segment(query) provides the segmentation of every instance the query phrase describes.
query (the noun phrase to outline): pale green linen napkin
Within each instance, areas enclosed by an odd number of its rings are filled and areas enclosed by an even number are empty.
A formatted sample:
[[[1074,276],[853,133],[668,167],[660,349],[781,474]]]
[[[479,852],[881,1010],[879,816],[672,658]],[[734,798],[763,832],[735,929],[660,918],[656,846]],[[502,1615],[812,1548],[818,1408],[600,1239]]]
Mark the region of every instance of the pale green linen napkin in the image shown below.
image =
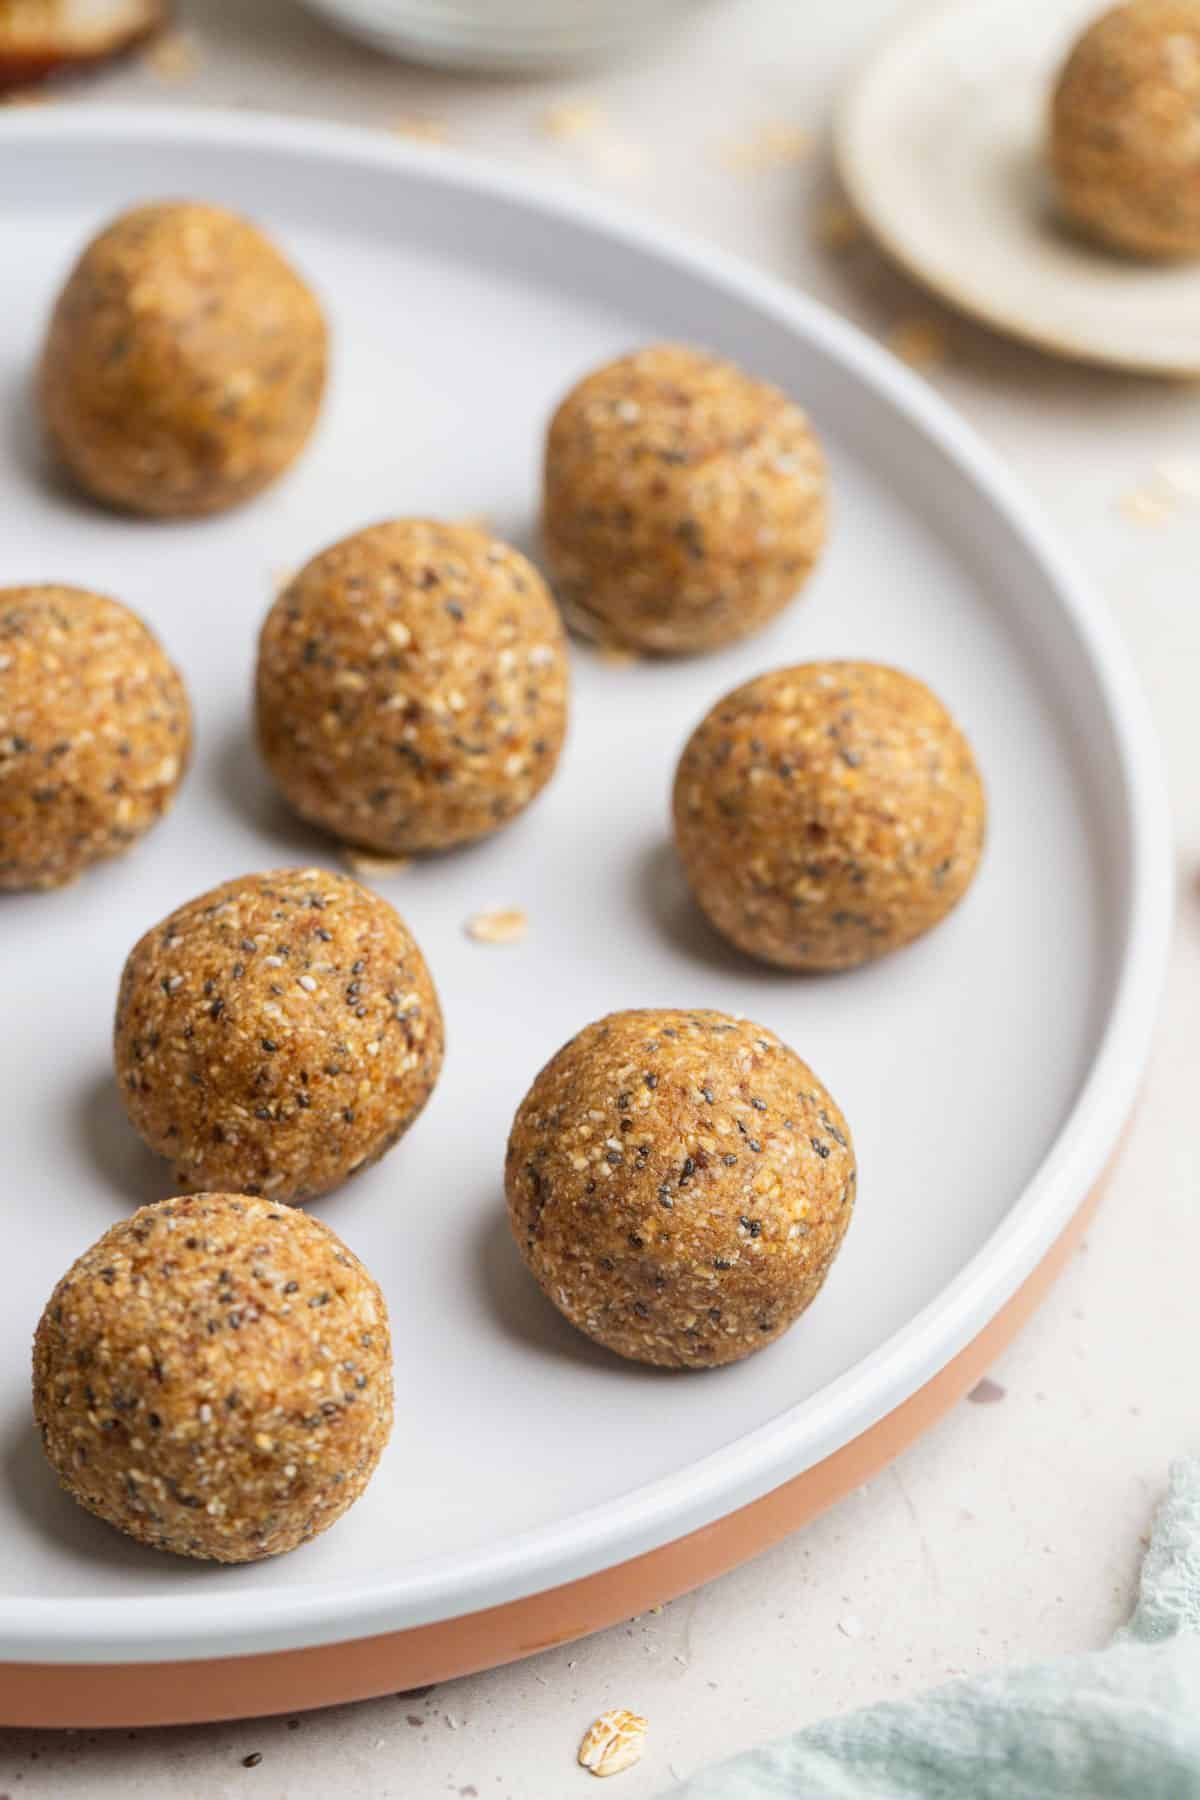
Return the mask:
[[[710,1769],[670,1791],[672,1800],[1200,1800],[1200,1458],[1173,1467],[1169,1492],[1156,1519],[1133,1617],[1108,1649],[959,1682],[906,1701],[883,1704],[816,1726]]]

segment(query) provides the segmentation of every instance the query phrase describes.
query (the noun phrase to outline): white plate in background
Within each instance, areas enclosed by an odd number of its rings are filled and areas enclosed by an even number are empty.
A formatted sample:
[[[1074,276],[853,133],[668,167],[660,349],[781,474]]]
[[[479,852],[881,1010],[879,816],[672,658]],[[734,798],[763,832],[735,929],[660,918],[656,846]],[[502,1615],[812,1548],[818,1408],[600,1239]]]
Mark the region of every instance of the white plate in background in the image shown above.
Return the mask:
[[[1094,0],[939,0],[909,16],[873,50],[852,80],[838,108],[834,135],[839,174],[853,204],[886,252],[939,295],[994,328],[1064,356],[1161,376],[1200,374],[1200,262],[1144,262],[1111,254],[1064,229],[1057,215],[1044,150],[1049,99],[1058,70],[1078,32],[1103,8]]]

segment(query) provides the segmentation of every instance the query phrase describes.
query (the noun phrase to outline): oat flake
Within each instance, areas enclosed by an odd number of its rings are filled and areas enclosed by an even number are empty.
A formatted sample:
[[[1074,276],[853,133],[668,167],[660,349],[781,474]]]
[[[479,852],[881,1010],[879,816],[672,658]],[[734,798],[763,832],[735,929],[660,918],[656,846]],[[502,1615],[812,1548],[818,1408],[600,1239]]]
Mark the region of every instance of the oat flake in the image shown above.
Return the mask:
[[[626,1709],[609,1709],[596,1718],[583,1737],[578,1752],[578,1763],[598,1778],[612,1776],[634,1765],[642,1757],[648,1724],[647,1719]]]
[[[508,944],[523,941],[528,931],[528,917],[522,909],[508,908],[473,915],[467,922],[465,928],[467,935],[476,941],[489,944]]]

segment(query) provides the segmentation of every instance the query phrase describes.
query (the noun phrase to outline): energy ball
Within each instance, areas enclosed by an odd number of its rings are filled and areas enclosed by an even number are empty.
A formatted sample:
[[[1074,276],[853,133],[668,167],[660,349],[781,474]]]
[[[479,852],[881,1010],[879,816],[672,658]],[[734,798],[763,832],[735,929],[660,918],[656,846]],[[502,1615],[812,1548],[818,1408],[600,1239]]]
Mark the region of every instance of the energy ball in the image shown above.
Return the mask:
[[[707,353],[683,346],[663,345],[637,351],[592,373],[570,392],[552,419],[545,453],[543,531],[546,552],[560,598],[572,622],[596,637],[640,651],[670,653],[705,652],[762,628],[793,598],[810,573],[823,546],[826,526],[826,474],[821,448],[804,414],[780,390]]]
[[[569,674],[564,630],[552,597],[538,573],[520,553],[474,526],[408,519],[374,525],[315,556],[275,601],[261,633],[257,677],[258,734],[264,757],[289,803],[303,818],[366,850],[397,855],[445,849],[487,835],[519,814],[545,786],[556,768],[567,726]]]
[[[36,1331],[33,1359],[33,1411],[47,1457],[67,1490],[85,1508],[142,1543],[181,1555],[235,1564],[290,1551],[331,1526],[364,1492],[390,1435],[394,1403],[387,1307],[372,1276],[326,1224],[259,1198],[214,1194],[158,1202],[113,1225],[64,1275],[51,1296]]]
[[[285,869],[231,880],[183,906],[143,936],[124,964],[116,1010],[113,1053],[120,1092],[131,1121],[149,1146],[175,1163],[176,1178],[186,1191],[226,1191],[298,1203],[325,1192],[382,1157],[407,1132],[433,1091],[443,1058],[443,1020],[434,986],[419,947],[387,901],[348,878],[319,869]]]
[[[148,626],[118,601],[74,587],[41,585],[0,589],[0,890],[50,888],[70,882],[91,864],[125,850],[154,825],[169,809],[189,761],[192,719],[184,683]]]
[[[890,668],[859,662],[815,662],[763,675],[730,693],[713,707],[684,747],[673,790],[676,845],[696,901],[718,931],[751,956],[790,969],[819,971],[852,968],[906,944],[938,924],[963,896],[975,873],[985,836],[985,794],[969,743],[939,700],[918,679]]]
[[[1101,15],[1078,39],[1058,78],[1051,105],[1050,158],[1061,202],[1071,220],[1093,238],[1118,251],[1151,258],[1200,255],[1200,0],[1133,0]]]
[[[853,1209],[857,1170],[848,1126],[839,1108],[810,1068],[774,1032],[712,1010],[635,1010],[612,1014],[580,1031],[540,1072],[517,1112],[507,1148],[506,1188],[510,1222],[519,1248],[540,1286],[569,1321],[595,1340],[631,1360],[676,1368],[702,1368],[740,1360],[780,1336],[816,1298],[839,1248]]]
[[[118,216],[82,253],[56,303],[40,361],[39,404],[51,447],[80,486],[100,501],[135,512],[165,516],[211,514],[245,501],[279,476],[305,446],[320,407],[326,377],[327,332],[318,300],[273,244],[249,222],[216,206],[161,201]]]

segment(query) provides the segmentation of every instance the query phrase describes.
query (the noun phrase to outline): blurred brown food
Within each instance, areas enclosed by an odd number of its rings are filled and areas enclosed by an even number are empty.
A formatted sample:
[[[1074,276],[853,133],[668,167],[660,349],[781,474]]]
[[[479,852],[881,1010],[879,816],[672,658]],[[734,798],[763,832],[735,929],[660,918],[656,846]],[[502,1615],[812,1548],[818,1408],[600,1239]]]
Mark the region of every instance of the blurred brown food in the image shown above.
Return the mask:
[[[52,75],[79,70],[121,54],[159,30],[170,14],[169,0],[0,0],[0,93],[39,82]]]

